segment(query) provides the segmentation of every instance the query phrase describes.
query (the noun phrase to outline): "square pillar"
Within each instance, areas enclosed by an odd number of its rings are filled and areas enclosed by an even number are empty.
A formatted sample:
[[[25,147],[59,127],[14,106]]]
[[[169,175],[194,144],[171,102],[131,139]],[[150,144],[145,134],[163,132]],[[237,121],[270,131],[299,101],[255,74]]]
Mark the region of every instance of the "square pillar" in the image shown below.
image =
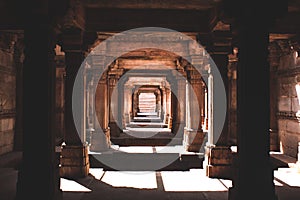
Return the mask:
[[[18,174],[16,200],[35,199],[48,199],[46,200],[62,199],[62,193],[60,189],[59,162],[55,152],[55,72],[54,57],[55,39],[54,28],[46,21],[36,19],[47,19],[42,16],[28,12],[28,16],[30,16],[30,23],[26,24],[24,32],[25,54],[25,58],[23,72],[23,125],[23,151],[22,164]]]
[[[62,146],[60,168],[60,174],[62,177],[73,178],[84,177],[88,175],[89,167],[88,146],[86,142],[86,91],[85,93],[86,85],[86,72],[84,67],[81,67],[85,57],[85,51],[82,50],[82,42],[83,32],[78,29],[71,31],[65,31],[62,36],[62,49],[65,53],[66,72],[65,87],[65,135],[64,139],[65,145]],[[75,104],[77,116],[77,118],[74,118],[73,104]],[[74,87],[76,87],[76,92],[74,95]]]

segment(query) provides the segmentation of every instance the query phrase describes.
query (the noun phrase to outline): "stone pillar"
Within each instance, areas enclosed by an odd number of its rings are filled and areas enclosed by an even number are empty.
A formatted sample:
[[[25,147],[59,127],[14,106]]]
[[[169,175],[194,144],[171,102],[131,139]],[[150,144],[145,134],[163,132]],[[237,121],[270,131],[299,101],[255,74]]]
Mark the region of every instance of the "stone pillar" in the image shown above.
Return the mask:
[[[166,124],[168,124],[168,128],[170,128],[169,125],[169,123],[171,119],[172,114],[171,113],[171,92],[170,88],[166,87]]]
[[[218,124],[219,122],[218,116],[216,115],[221,108],[218,102],[218,99],[215,100],[214,97],[217,93],[218,89],[215,82],[214,74],[220,73],[227,93],[228,94],[226,66],[227,66],[227,55],[223,54],[217,54],[212,56],[218,68],[218,71],[213,71],[217,69],[212,67],[209,69],[208,80],[208,141],[206,145],[205,152],[205,160],[203,164],[206,170],[206,175],[213,178],[232,178],[232,154],[229,143],[228,124],[228,112],[227,112],[224,124],[223,129],[217,131],[217,127],[221,124]],[[214,137],[219,134],[218,131],[221,131],[219,139]]]
[[[107,76],[104,72],[99,80],[95,95],[95,103],[96,119],[98,122],[95,127],[95,132],[92,134],[91,139],[91,143],[90,150],[92,151],[96,151],[96,152],[108,150],[110,146],[110,129],[108,125],[109,121],[108,99],[108,81]]]
[[[275,41],[269,44],[269,52],[270,72],[270,150],[273,151],[278,151],[280,150],[279,139],[279,131],[277,114],[278,112],[278,96],[279,96],[278,92],[279,84],[277,72],[280,60],[280,56],[282,55],[282,52],[278,44]]]
[[[157,112],[157,116],[160,117],[161,117],[162,103],[162,95],[160,91],[161,90],[155,90],[154,95],[155,93],[156,99],[156,105],[155,112]]]
[[[188,74],[188,78],[190,82],[189,85],[187,81],[186,90],[186,115],[187,113],[186,120],[186,126],[184,132],[184,144],[186,151],[199,152],[201,148],[205,138],[205,134],[202,129],[202,116],[201,112],[203,104],[204,99],[203,92],[203,86],[202,88],[203,82],[201,76],[196,70],[190,70]]]
[[[167,102],[166,104],[167,99],[166,94],[167,96],[166,91],[165,85],[162,85],[161,89],[162,93],[162,121],[165,123],[167,123]]]
[[[186,93],[186,79],[182,76],[178,76],[176,77],[177,81],[177,89],[176,93],[177,101],[174,102],[176,107],[176,111],[174,113],[175,116],[172,124],[173,126],[173,133],[177,134],[178,137],[183,137],[185,124],[185,117]]]
[[[74,30],[63,34],[63,43],[62,47],[65,53],[66,70],[65,89],[65,144],[62,148],[61,157],[61,168],[60,170],[61,176],[71,178],[83,177],[88,175],[89,167],[88,151],[88,147],[85,142],[85,135],[86,127],[85,118],[86,120],[85,111],[85,72],[82,68],[79,70],[82,63],[84,61],[85,53],[82,49],[82,36],[83,34],[81,30]],[[78,74],[82,75],[80,79],[78,79],[79,83],[77,90],[78,97],[73,97],[73,91],[76,75]],[[77,112],[80,113],[78,119],[74,119],[73,114],[72,105],[74,100],[76,100],[77,108]],[[77,124],[78,129],[76,129],[75,120]]]
[[[125,129],[126,127],[129,123],[130,123],[132,114],[132,86],[127,84],[125,84],[124,87],[124,117],[123,115],[124,119],[124,123],[123,125]]]
[[[227,72],[228,79],[228,98],[227,96],[228,102],[227,101],[228,108],[228,112],[227,110],[228,116],[228,141],[230,145],[236,145],[237,143],[237,76],[238,52],[238,48],[234,46],[232,54],[228,54],[228,74]]]
[[[24,49],[24,42],[19,38],[14,46],[14,60],[16,71],[16,92],[17,96],[16,101],[16,118],[15,127],[14,146],[14,150],[16,151],[20,151],[22,150],[23,136],[23,89],[23,61],[24,57],[23,53]]]
[[[18,174],[16,200],[35,199],[42,199],[53,200],[62,199],[62,193],[60,189],[59,164],[55,151],[55,71],[54,58],[55,38],[54,29],[46,19],[48,18],[39,12],[35,12],[27,7],[26,11],[27,23],[24,30],[25,58],[23,72],[23,129],[24,133],[23,142],[23,153],[22,164]],[[35,8],[41,8],[43,5],[37,3]]]
[[[232,1],[238,4],[228,4],[229,12],[236,20],[236,26],[238,30],[239,54],[239,58],[237,80],[238,93],[237,94],[237,105],[238,115],[237,119],[238,125],[238,146],[237,155],[238,153],[236,175],[233,181],[233,186],[229,191],[229,199],[239,200],[242,199],[256,199],[260,197],[271,200],[277,199],[275,192],[273,180],[273,172],[271,168],[269,150],[270,108],[270,90],[269,86],[270,70],[268,62],[268,45],[269,39],[268,28],[270,24],[270,20],[287,8],[284,1],[269,1],[259,4],[255,2],[250,2],[245,6],[236,1]],[[272,3],[272,8],[269,7],[269,3]]]
[[[133,100],[132,105],[132,109],[133,117],[136,117],[138,112],[139,106],[139,94],[138,89],[139,88],[135,87],[134,92],[132,94],[132,98]]]
[[[118,123],[119,117],[119,115],[122,115],[122,113],[120,113],[119,100],[120,96],[119,95],[118,78],[119,80],[118,76],[109,74],[108,81],[109,79],[109,121],[110,133],[112,137],[119,137],[121,132],[121,130]]]

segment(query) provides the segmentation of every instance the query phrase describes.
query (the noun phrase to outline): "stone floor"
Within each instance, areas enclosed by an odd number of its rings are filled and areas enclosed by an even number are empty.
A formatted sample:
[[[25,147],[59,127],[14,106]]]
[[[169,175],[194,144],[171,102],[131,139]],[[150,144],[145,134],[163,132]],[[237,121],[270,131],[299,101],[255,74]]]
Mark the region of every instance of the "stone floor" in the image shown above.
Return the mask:
[[[228,189],[231,185],[231,181],[222,179],[212,179],[205,176],[203,169],[192,169],[188,171],[158,171],[160,172],[148,171],[139,172],[131,171],[104,171],[100,168],[91,168],[90,173],[88,177],[76,180],[61,179],[61,188],[63,191],[63,200],[94,200],[98,199],[105,200],[115,200],[119,199],[128,200],[138,199],[173,200],[227,200]],[[274,171],[276,190],[279,200],[300,200],[300,173],[294,169],[290,168],[280,168]],[[2,165],[0,169],[0,200],[13,200],[15,195],[15,191],[17,176],[17,171],[12,164],[17,164],[12,162],[6,166]],[[0,159],[0,163],[4,161]]]

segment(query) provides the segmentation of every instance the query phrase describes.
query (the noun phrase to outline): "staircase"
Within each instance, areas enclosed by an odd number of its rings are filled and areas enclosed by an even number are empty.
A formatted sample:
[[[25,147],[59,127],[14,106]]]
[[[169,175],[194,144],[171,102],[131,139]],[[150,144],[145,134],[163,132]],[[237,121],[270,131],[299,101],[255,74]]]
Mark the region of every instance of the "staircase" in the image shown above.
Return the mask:
[[[110,137],[113,144],[121,146],[156,146],[177,145],[181,145],[183,140],[182,135],[179,136],[172,133],[170,128],[168,128],[168,124],[164,123],[162,118],[158,117],[157,112],[141,112],[137,113],[137,117],[135,117],[128,123],[123,131],[119,137]]]
[[[91,168],[103,168],[104,170],[131,171],[187,171],[193,168],[203,168],[202,164],[205,156],[201,153],[193,153],[185,151],[182,145],[165,147],[147,146],[121,147],[117,145],[113,145],[111,150],[107,152],[98,153],[90,152],[89,156]]]

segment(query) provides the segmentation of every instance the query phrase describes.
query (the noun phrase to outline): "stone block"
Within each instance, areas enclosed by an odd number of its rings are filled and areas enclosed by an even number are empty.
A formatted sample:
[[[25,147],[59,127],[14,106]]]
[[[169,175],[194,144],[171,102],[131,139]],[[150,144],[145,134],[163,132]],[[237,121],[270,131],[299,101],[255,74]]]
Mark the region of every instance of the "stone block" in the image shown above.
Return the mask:
[[[7,118],[5,119],[1,119],[0,121],[1,125],[0,127],[0,131],[4,131],[13,130],[14,126],[14,119],[12,118]]]
[[[210,177],[211,178],[215,178],[228,179],[232,179],[233,175],[233,167],[229,165],[223,165],[225,166],[220,165],[216,166],[211,165],[207,165],[206,168],[206,176]]]
[[[283,131],[284,129],[284,132],[287,128],[287,122],[288,120],[283,119],[279,119],[278,122],[278,129],[279,131]]]
[[[77,146],[65,145],[67,146],[63,146],[61,154],[62,157],[77,158],[83,157],[87,155],[88,155],[88,148],[85,146]]]
[[[280,97],[278,101],[278,107],[279,111],[291,111],[291,98],[287,97]]]
[[[296,112],[300,110],[300,106],[299,101],[297,97],[293,97],[292,99],[291,97],[291,102],[292,108],[290,109],[294,112]]]
[[[202,131],[193,130],[189,129],[185,129],[184,132],[184,145],[186,150],[192,152],[199,152],[203,144],[204,140],[205,137],[207,133]]]
[[[0,155],[2,155],[6,153],[12,152],[13,150],[13,144],[8,144],[10,145],[6,145],[0,146]]]
[[[60,160],[61,165],[64,166],[85,166],[89,163],[89,159],[85,158],[87,157],[82,157],[81,159],[77,158],[71,158],[65,157],[61,157]]]
[[[287,119],[286,124],[287,122],[286,131],[292,133],[296,133],[300,135],[300,123],[297,121],[292,120],[288,120]]]
[[[60,169],[60,175],[61,177],[70,178],[79,178],[86,177],[89,173],[89,168],[90,168],[89,164],[85,166],[61,166]]]
[[[0,141],[0,145],[1,143],[4,144],[13,144],[14,140],[14,131],[12,130],[8,131],[1,132],[3,133],[3,137],[2,139],[4,140]]]
[[[290,93],[291,89],[290,84],[288,83],[280,83],[279,86],[279,96],[282,97],[289,97],[291,92]]]
[[[211,165],[231,165],[232,161],[232,156],[231,149],[228,147],[216,147],[209,149],[208,156],[208,164]]]
[[[89,161],[88,150],[87,146],[64,146],[62,149],[61,153],[60,164],[60,174],[62,177],[73,178],[84,177],[88,175],[89,169]]]

